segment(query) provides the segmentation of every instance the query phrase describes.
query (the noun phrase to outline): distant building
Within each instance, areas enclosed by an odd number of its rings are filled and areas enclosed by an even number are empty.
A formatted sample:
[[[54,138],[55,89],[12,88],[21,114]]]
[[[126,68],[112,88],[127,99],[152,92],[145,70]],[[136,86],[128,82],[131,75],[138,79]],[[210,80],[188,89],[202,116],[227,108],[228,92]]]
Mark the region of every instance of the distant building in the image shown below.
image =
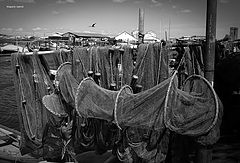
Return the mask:
[[[135,31],[131,31],[133,32],[131,33],[133,37],[135,37],[137,40],[138,38],[139,31],[137,30],[133,30]]]
[[[62,33],[62,37],[68,40],[70,44],[79,45],[87,46],[90,45],[95,45],[96,43],[100,45],[107,43],[107,41],[108,41],[110,37],[102,34],[96,33],[79,32],[67,32],[63,34]]]
[[[68,32],[61,35],[64,37],[68,37],[69,39],[69,37],[84,38],[88,39],[91,38],[110,38],[107,36],[102,34],[96,33],[87,33],[73,32]]]
[[[53,34],[48,36],[48,39],[53,40],[61,40],[62,39],[62,35],[55,33]]]
[[[144,38],[144,42],[152,43],[155,42],[160,42],[160,39],[158,38],[157,37],[156,33],[152,32],[154,31],[147,31],[149,32],[145,33]]]
[[[136,38],[127,32],[125,31],[121,33],[115,37],[116,40],[129,43],[134,43],[138,41],[137,38]]]
[[[238,38],[238,28],[236,27],[230,27],[230,35],[231,41],[237,40]]]

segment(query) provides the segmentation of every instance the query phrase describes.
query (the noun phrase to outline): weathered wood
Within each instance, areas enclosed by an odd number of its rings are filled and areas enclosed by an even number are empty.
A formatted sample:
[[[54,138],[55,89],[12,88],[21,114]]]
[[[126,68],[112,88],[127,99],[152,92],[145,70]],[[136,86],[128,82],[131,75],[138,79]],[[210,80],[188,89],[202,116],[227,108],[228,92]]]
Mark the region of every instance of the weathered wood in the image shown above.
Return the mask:
[[[217,0],[207,0],[207,9],[206,28],[206,54],[204,62],[205,66],[204,74],[206,79],[213,85],[214,81],[214,74],[215,52],[216,32],[216,26],[217,6]],[[211,163],[212,161],[212,148],[208,148],[204,146],[199,146],[197,154],[197,163]]]
[[[215,51],[216,33],[216,25],[217,7],[217,0],[207,0],[207,11],[206,30],[206,54],[204,63],[205,65],[205,70],[204,75],[205,73],[205,77],[213,86],[214,75],[214,71],[215,55]]]
[[[139,33],[138,38],[139,43],[143,43],[144,35],[144,9],[139,8],[139,24],[138,29]]]

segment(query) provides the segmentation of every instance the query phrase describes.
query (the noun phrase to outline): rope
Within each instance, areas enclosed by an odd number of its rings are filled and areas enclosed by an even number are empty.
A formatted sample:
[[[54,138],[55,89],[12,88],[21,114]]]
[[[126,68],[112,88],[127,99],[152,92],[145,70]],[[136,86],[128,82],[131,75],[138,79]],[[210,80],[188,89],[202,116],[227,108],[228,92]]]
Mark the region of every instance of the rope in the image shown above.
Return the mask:
[[[183,55],[177,68],[176,71],[179,71],[180,68],[184,62],[184,59],[187,53],[186,50]]]
[[[136,73],[137,74],[138,74],[140,69],[142,66],[144,60],[145,60],[147,53],[147,52],[149,48],[149,44],[147,44],[147,48],[145,49],[144,56],[141,61],[140,64],[139,68]]]
[[[162,59],[162,41],[160,44],[160,52],[159,56],[160,54],[159,63],[159,68],[157,74],[158,72],[157,79],[157,84],[161,83],[160,82],[160,75],[162,74],[160,74]]]
[[[167,110],[169,107],[168,108],[168,103],[170,92],[172,85],[174,79],[178,71],[176,71],[172,74],[174,75],[171,77],[167,92],[165,101],[164,106],[164,121],[166,125],[167,117]]]
[[[117,110],[119,99],[123,90],[127,88],[129,89],[131,93],[133,92],[132,88],[130,86],[126,85],[122,87],[119,91],[116,98],[114,108],[114,119],[117,126],[121,131],[123,129],[121,128],[117,119]]]
[[[17,68],[17,75],[19,78],[19,86],[21,94],[21,100],[23,101],[21,101],[23,109],[24,110],[26,115],[27,115],[27,112],[25,107],[26,103],[25,96],[23,91],[22,82],[20,71],[21,68],[22,70],[23,68],[21,64],[21,67],[22,68],[18,67],[20,68]],[[31,138],[30,139],[34,137],[35,137],[35,136],[32,131],[30,125],[30,121],[28,117],[29,116],[24,116],[24,115],[22,116],[26,118],[26,120],[27,126],[29,130],[30,134],[31,135],[27,135]],[[17,65],[20,66],[19,64],[18,55],[19,57],[19,51],[17,54],[17,59],[16,57],[17,61]],[[30,85],[30,83],[27,84]]]
[[[93,47],[90,47],[89,52],[89,67],[90,65],[89,69],[91,72],[92,68],[92,51]]]
[[[113,55],[112,57],[113,53],[111,51],[110,54],[110,64],[111,78],[111,83],[115,82],[114,81],[113,76],[113,66],[112,59]]]
[[[98,47],[95,48],[96,58],[96,63],[95,64],[96,68],[96,72],[99,72],[99,65],[98,67],[99,62],[99,58],[98,54],[99,56],[98,51]]]
[[[79,60],[82,66],[84,72],[84,76],[87,77],[87,72],[85,67],[82,61],[81,57],[78,57]]]

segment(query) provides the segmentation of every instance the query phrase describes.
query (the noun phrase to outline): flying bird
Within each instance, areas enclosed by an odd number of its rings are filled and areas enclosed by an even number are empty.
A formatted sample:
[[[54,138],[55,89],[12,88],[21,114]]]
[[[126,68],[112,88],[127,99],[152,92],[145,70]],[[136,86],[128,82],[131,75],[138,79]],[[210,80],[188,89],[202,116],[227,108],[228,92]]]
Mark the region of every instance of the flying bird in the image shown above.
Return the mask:
[[[95,27],[96,23],[95,23],[90,26],[88,27]]]

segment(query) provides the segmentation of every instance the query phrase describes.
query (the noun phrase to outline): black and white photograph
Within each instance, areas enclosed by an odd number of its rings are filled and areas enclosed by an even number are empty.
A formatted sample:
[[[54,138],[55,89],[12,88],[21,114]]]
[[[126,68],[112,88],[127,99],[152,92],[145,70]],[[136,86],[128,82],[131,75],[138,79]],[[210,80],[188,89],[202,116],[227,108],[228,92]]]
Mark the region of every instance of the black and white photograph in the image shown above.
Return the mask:
[[[240,40],[238,36],[240,25],[240,0],[235,0],[0,0],[0,163],[139,163],[240,163]]]

